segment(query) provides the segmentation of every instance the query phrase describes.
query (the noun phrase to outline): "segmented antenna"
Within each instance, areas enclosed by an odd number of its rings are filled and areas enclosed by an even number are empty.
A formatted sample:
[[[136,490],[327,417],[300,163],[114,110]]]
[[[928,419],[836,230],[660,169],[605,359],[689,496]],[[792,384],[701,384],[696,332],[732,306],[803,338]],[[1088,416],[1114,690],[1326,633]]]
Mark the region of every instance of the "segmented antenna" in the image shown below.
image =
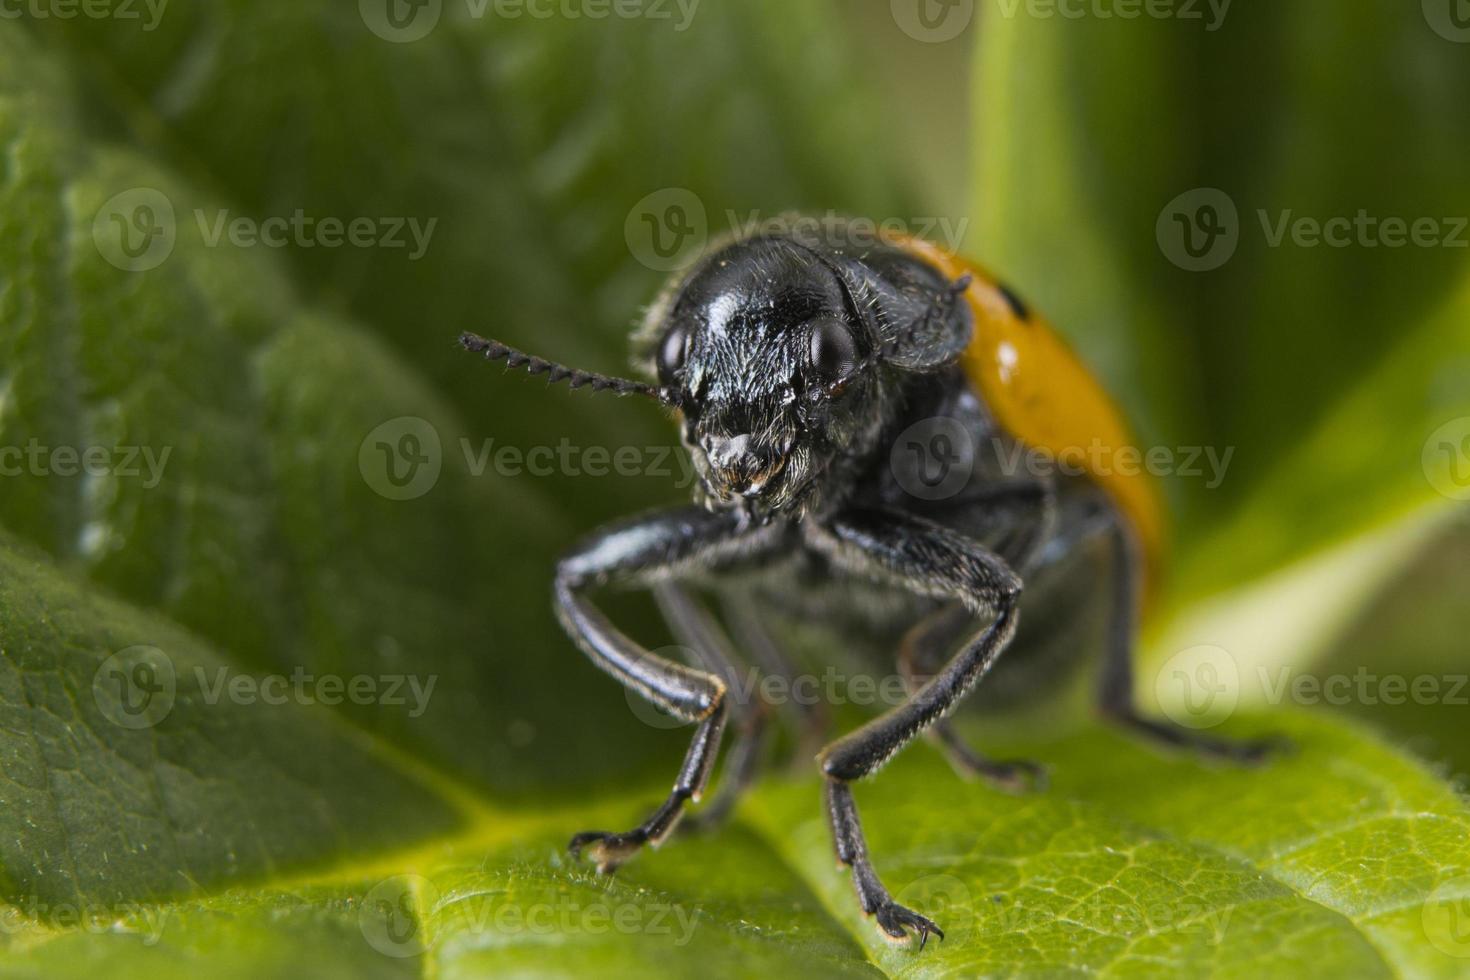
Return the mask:
[[[611,391],[619,395],[638,394],[650,397],[673,408],[678,403],[670,390],[641,382],[568,367],[559,363],[529,354],[494,340],[487,339],[466,331],[460,338],[460,343],[468,351],[482,354],[488,360],[496,361],[503,360],[509,368],[525,367],[529,374],[547,374],[549,384],[566,381],[572,389],[587,387],[594,391]]]

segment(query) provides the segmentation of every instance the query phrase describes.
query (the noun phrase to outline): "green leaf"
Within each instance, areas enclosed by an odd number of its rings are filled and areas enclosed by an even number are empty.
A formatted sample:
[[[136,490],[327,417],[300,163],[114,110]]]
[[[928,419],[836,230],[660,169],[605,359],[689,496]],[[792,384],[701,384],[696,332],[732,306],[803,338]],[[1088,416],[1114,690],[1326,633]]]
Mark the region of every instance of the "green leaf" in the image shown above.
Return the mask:
[[[630,822],[651,805],[656,789],[585,808],[547,811],[531,819],[489,814],[467,832],[359,873],[334,873],[197,901],[140,907],[104,928],[37,931],[11,939],[39,975],[77,972],[88,963],[117,964],[124,973],[169,970],[193,960],[227,963],[242,976],[287,961],[338,963],[328,971],[472,976],[525,974],[635,976],[654,972],[742,975],[778,970],[817,976],[1099,972],[1117,976],[1223,975],[1456,976],[1470,951],[1454,928],[1470,879],[1469,820],[1461,800],[1423,767],[1350,727],[1318,717],[1281,713],[1229,727],[1235,736],[1270,726],[1294,739],[1296,750],[1263,770],[1205,769],[1191,760],[1163,758],[1112,732],[1083,728],[1039,742],[1003,746],[1045,758],[1055,767],[1049,792],[1017,798],[957,780],[936,755],[920,748],[903,756],[857,795],[878,867],[896,897],[938,917],[947,937],[921,951],[888,946],[858,912],[847,877],[834,869],[817,782],[776,780],[747,803],[742,822],[716,836],[680,837],[607,879],[565,862],[560,850],[570,830]]]
[[[1178,518],[1179,556],[1172,590],[1176,606],[1255,577],[1438,499],[1420,449],[1440,425],[1470,414],[1466,304],[1470,252],[1453,244],[1455,216],[1470,213],[1470,190],[1442,161],[1470,153],[1470,128],[1448,124],[1447,93],[1470,82],[1462,49],[1435,32],[1418,4],[1343,8],[1324,0],[1284,7],[1226,4],[1223,22],[1199,4],[1200,18],[1128,16],[1124,4],[1092,4],[1089,17],[990,16],[981,26],[975,82],[973,210],[981,252],[1035,300],[1113,384],[1149,446],[1206,447],[1231,455],[1223,483],[1175,471],[1164,481]],[[1444,247],[1388,247],[1373,232],[1353,233],[1352,247],[1301,247],[1289,233],[1277,245],[1267,229],[1298,220],[1356,219],[1360,211],[1373,220],[1427,218],[1440,223]],[[1223,190],[1238,214],[1211,268],[1193,272],[1174,261],[1159,225],[1197,206],[1200,187]]]
[[[1292,682],[1303,676],[1314,678],[1320,685],[1303,689],[1313,703],[1337,708],[1372,723],[1426,758],[1439,760],[1460,784],[1470,773],[1470,745],[1463,736],[1463,718],[1470,701],[1470,677],[1465,670],[1462,639],[1470,627],[1470,611],[1462,600],[1470,575],[1470,528],[1461,510],[1438,522],[1434,533],[1413,553],[1402,572],[1355,608],[1339,637],[1315,663],[1293,665]]]
[[[539,651],[556,635],[545,571],[572,536],[616,514],[686,493],[671,428],[649,408],[544,390],[458,353],[453,338],[471,326],[587,366],[620,367],[629,321],[663,274],[640,264],[623,240],[625,218],[641,198],[666,186],[689,186],[703,202],[710,236],[758,200],[772,214],[800,202],[853,210],[898,193],[882,153],[855,151],[875,135],[835,46],[818,11],[709,9],[682,32],[662,20],[464,19],[449,16],[424,40],[396,45],[373,35],[354,6],[322,1],[275,9],[244,1],[226,5],[175,5],[146,38],[96,18],[42,19],[31,24],[45,49],[10,31],[18,138],[10,205],[19,291],[6,336],[6,445],[118,442],[174,450],[161,486],[84,487],[86,480],[26,479],[0,502],[0,519],[123,597],[161,610],[258,668],[437,674],[441,692],[422,716],[345,704],[356,722],[502,794],[558,791],[647,769],[648,733],[593,671],[567,669],[553,692]],[[424,262],[393,249],[209,246],[216,221],[294,214],[317,218],[410,217],[438,223]],[[160,267],[136,274],[112,268],[91,244],[93,216],[118,192],[161,188],[175,213],[176,251]],[[382,422],[424,418],[439,443],[443,475],[421,499],[386,501],[360,474],[360,451]],[[638,446],[647,476],[558,479],[498,475],[487,454],[569,444],[577,453]],[[621,763],[598,763],[595,750],[613,736],[630,746]],[[147,153],[147,162],[101,142],[120,132]],[[672,108],[655,108],[634,92],[671,92]],[[671,144],[675,119],[704,139]],[[828,155],[851,147],[839,180]],[[571,704],[583,723],[563,724]]]
[[[287,705],[241,704],[223,693],[239,668],[172,623],[78,588],[48,562],[5,537],[0,540],[0,689],[5,721],[0,757],[7,778],[0,785],[0,805],[7,827],[0,853],[4,897],[22,913],[52,921],[82,908],[140,903],[183,892],[260,878],[282,868],[332,865],[359,853],[404,846],[421,836],[447,833],[464,821],[459,808],[425,783],[420,772],[331,715]]]
[[[785,793],[761,813],[773,841],[815,884],[888,972],[983,974],[1050,970],[1118,975],[1454,975],[1464,968],[1445,933],[1425,938],[1445,889],[1460,889],[1470,851],[1465,842],[1466,816],[1461,800],[1422,768],[1341,726],[1282,713],[1253,721],[1290,735],[1298,747],[1264,771],[1207,770],[1188,760],[1165,760],[1112,733],[1084,730],[1051,742],[1013,747],[1055,765],[1049,793],[1017,799],[954,784],[946,766],[932,755],[898,762],[858,798],[875,856],[899,899],[943,903],[957,940],[923,956],[888,949],[855,914],[846,882],[832,872],[813,793]]]
[[[921,952],[883,945],[833,866],[815,779],[771,779],[721,835],[677,840],[607,879],[564,857],[570,832],[632,824],[665,792],[683,737],[638,724],[618,688],[587,666],[555,628],[546,595],[550,564],[572,536],[617,513],[685,493],[667,477],[538,480],[476,471],[486,446],[671,446],[673,431],[651,411],[514,383],[454,352],[457,331],[477,327],[579,364],[616,369],[629,320],[662,278],[623,236],[644,198],[677,187],[694,192],[712,236],[757,207],[907,216],[959,210],[918,196],[929,140],[955,140],[950,113],[875,111],[884,69],[868,65],[835,6],[768,1],[703,7],[686,29],[650,18],[475,18],[453,3],[422,41],[377,38],[351,3],[176,3],[149,32],[92,16],[4,22],[0,57],[0,448],[39,446],[47,468],[4,477],[0,505],[0,973],[42,977],[772,974],[1459,975],[1467,957],[1457,916],[1470,893],[1464,802],[1421,763],[1324,714],[1234,719],[1230,734],[1287,728],[1299,751],[1261,771],[1209,770],[1052,715],[977,729],[986,747],[1034,755],[1055,767],[1049,793],[1017,799],[960,782],[921,745],[857,793],[881,872],[900,899],[940,918],[949,938]],[[1437,478],[1420,451],[1432,428],[1463,413],[1464,265],[1455,254],[1270,254],[1256,238],[1212,278],[1169,267],[1153,235],[1159,209],[1181,190],[1211,182],[1251,207],[1464,213],[1464,134],[1438,125],[1456,112],[1466,64],[1408,14],[1318,7],[1279,16],[1236,10],[1240,30],[1176,42],[1189,25],[988,19],[980,31],[974,200],[982,235],[966,247],[1017,282],[1113,380],[1150,437],[1241,450],[1220,493],[1176,486],[1185,546],[1176,606],[1363,530],[1415,521]],[[293,215],[434,220],[428,251],[212,244],[216,221]],[[298,675],[434,685],[424,700],[266,704],[262,685]],[[151,449],[155,466],[66,475],[52,448]],[[1362,598],[1413,550],[1354,537]],[[132,265],[123,241],[158,219],[171,209],[172,248],[159,264]],[[387,467],[433,445],[439,473],[422,495],[400,493]],[[657,636],[646,608],[617,608],[635,636]],[[1340,69],[1319,76],[1281,53],[1299,50]],[[866,29],[894,34],[885,10]]]

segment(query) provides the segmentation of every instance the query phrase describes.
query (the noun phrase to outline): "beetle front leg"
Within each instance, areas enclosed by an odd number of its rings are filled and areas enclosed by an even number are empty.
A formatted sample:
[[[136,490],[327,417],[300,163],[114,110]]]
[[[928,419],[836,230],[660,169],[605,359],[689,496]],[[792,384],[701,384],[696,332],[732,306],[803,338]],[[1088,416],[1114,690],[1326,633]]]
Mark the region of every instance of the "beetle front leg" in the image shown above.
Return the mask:
[[[767,533],[745,531],[734,516],[687,508],[619,524],[591,537],[558,564],[555,588],[557,614],[568,635],[599,667],[675,717],[698,726],[669,797],[638,826],[624,832],[588,831],[574,835],[568,847],[575,857],[587,849],[601,872],[610,872],[645,845],[658,845],[673,829],[689,800],[698,800],[708,780],[717,752],[727,713],[727,685],[713,674],[665,659],[641,647],[616,628],[584,594],[592,585],[649,585],[689,568],[742,558],[761,549],[771,538]]]
[[[850,868],[862,911],[874,916],[880,934],[893,943],[909,941],[911,930],[919,936],[921,949],[930,934],[944,935],[933,921],[894,902],[872,867],[849,782],[874,773],[911,740],[949,714],[994,663],[1014,635],[1021,581],[1001,558],[969,539],[923,519],[882,511],[849,514],[832,521],[829,540],[816,542],[838,563],[854,573],[886,579],[916,594],[960,602],[973,617],[989,621],[962,644],[943,669],[901,704],[826,747],[818,757],[826,783],[827,807],[839,861]]]

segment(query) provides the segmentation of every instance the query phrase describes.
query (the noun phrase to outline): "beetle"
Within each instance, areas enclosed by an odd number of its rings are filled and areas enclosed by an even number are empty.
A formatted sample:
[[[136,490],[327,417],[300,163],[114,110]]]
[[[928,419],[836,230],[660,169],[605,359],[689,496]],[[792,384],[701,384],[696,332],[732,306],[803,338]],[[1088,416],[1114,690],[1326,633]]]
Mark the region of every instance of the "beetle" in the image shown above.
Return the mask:
[[[850,870],[858,901],[883,937],[897,944],[944,934],[934,921],[895,902],[872,866],[851,788],[923,732],[932,737],[957,768],[1012,790],[1040,780],[1037,763],[991,759],[968,746],[945,720],[1006,650],[1017,630],[1023,583],[1065,563],[1086,542],[1101,542],[1107,551],[1107,626],[1096,698],[1103,716],[1154,741],[1248,764],[1264,757],[1275,741],[1233,742],[1143,716],[1134,705],[1131,655],[1140,612],[1159,570],[1165,527],[1156,489],[1147,474],[1094,465],[1082,474],[1012,472],[1003,459],[1015,445],[1055,455],[1074,447],[1133,445],[1120,411],[1059,335],[1009,288],[975,264],[912,236],[844,234],[793,222],[790,227],[733,235],[674,276],[648,310],[633,344],[645,381],[574,369],[470,333],[460,338],[465,349],[577,387],[652,398],[673,412],[697,475],[692,504],[603,526],[561,558],[554,573],[554,608],[568,636],[597,666],[695,731],[671,792],[641,824],[625,832],[587,831],[574,835],[569,849],[609,873],[644,846],[660,844],[707,784],[733,703],[734,660],[728,634],[692,589],[716,592],[752,658],[780,662],[762,610],[779,609],[810,619],[859,623],[876,635],[900,637],[899,666],[910,683],[908,698],[816,754],[838,862]],[[688,664],[658,656],[623,633],[593,604],[592,593],[604,586],[651,589],[674,637],[697,654]],[[723,814],[753,775],[763,726],[761,712],[745,710],[738,716],[727,781],[708,809]]]

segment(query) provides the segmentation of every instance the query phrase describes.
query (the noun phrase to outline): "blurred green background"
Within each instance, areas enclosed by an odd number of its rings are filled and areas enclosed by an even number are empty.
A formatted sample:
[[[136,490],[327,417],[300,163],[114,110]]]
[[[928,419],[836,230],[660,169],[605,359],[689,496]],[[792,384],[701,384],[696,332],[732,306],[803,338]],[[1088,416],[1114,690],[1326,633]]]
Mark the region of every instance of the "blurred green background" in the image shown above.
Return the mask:
[[[1241,705],[1259,707],[1269,672],[1453,677],[1464,670],[1470,456],[1470,116],[1470,35],[1453,0],[1398,4],[1162,4],[1004,0],[654,4],[480,5],[466,0],[110,3],[75,11],[58,0],[31,0],[0,23],[0,447],[146,447],[170,453],[160,479],[26,467],[0,478],[1,858],[16,971],[77,970],[100,961],[145,971],[232,956],[239,971],[474,972],[508,967],[446,943],[394,959],[362,945],[352,887],[428,863],[389,857],[423,848],[489,874],[491,843],[566,836],[605,804],[619,821],[656,797],[682,752],[681,736],[651,726],[561,637],[549,610],[554,555],[601,521],[688,496],[671,477],[474,472],[485,446],[671,447],[673,430],[654,407],[552,389],[464,357],[453,339],[469,328],[589,369],[625,370],[627,329],[664,279],[644,223],[691,199],[703,217],[691,248],[744,216],[833,211],[957,231],[959,248],[1001,273],[1068,336],[1119,397],[1146,445],[1230,451],[1225,479],[1165,478],[1177,546],[1145,665],[1209,643],[1239,664]],[[1406,746],[1450,779],[1470,769],[1463,704],[1375,704],[1360,696],[1306,713],[1358,715],[1381,782],[1401,787]],[[428,705],[212,703],[197,672],[436,678]],[[892,969],[827,920],[819,902],[750,857],[774,919],[813,917],[783,968]],[[430,228],[425,249],[212,239],[210,229],[296,215]],[[162,651],[176,680],[166,717],[144,728],[116,724],[95,685],[110,656],[141,646]],[[175,899],[182,946],[133,943],[142,928],[76,929],[57,910],[104,902],[108,921]],[[373,449],[381,433],[428,435],[439,476],[400,500]],[[541,843],[504,865],[567,888]],[[1380,934],[1371,937],[1394,970],[1436,972]],[[1225,222],[1202,258],[1189,255],[1181,227],[1206,239],[1205,205]],[[635,635],[660,636],[645,603],[617,604]],[[1421,903],[1454,862],[1426,848]],[[1312,243],[1309,226],[1346,218],[1346,239]],[[1391,245],[1386,218],[1424,229],[1423,241]],[[597,970],[630,965],[569,942]],[[260,883],[301,880],[289,904]],[[555,973],[573,960],[510,962]],[[1144,698],[1167,693],[1145,666]]]

